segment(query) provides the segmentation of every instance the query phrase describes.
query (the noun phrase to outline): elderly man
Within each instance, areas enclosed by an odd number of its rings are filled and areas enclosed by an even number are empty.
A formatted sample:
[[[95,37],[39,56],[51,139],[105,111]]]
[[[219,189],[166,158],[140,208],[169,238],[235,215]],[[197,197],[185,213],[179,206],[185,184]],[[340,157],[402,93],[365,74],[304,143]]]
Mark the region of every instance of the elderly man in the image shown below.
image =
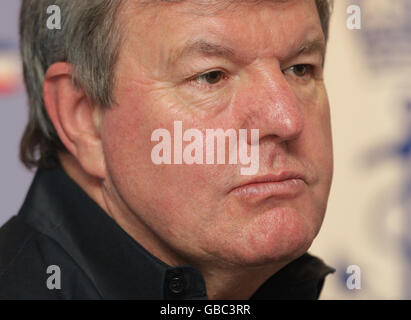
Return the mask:
[[[333,164],[329,105],[323,78],[323,68],[331,3],[325,0],[209,1],[205,0],[167,1],[115,0],[23,0],[21,12],[21,46],[30,110],[29,121],[21,143],[21,157],[25,164],[38,170],[20,213],[5,224],[0,231],[0,298],[104,299],[318,299],[326,275],[334,270],[307,253],[323,222],[332,178]],[[61,13],[61,29],[47,28],[49,5],[57,5]]]

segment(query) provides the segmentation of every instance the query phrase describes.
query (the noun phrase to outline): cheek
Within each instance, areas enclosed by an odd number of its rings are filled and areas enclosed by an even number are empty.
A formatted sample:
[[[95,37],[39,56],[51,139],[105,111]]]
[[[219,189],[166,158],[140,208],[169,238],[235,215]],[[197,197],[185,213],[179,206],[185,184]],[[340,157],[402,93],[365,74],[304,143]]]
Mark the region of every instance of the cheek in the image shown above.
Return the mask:
[[[305,154],[308,158],[318,169],[318,173],[328,175],[332,174],[333,158],[332,135],[331,129],[330,110],[328,99],[324,88],[317,96],[317,99],[305,103],[303,108],[304,116],[304,130],[301,139],[301,150],[304,150]]]
[[[104,147],[108,171],[116,188],[129,207],[135,212],[150,214],[163,222],[179,221],[184,225],[191,219],[197,222],[208,215],[195,214],[199,211],[205,211],[216,212],[219,196],[218,190],[219,182],[224,175],[221,171],[228,170],[227,166],[171,164],[156,165],[152,162],[151,155],[152,149],[159,142],[151,141],[151,135],[154,130],[161,128],[167,129],[173,139],[173,127],[175,115],[164,112],[151,112],[149,116],[143,112],[149,107],[124,107],[124,104],[106,112],[102,125]],[[182,119],[184,127],[195,126],[191,123],[189,118]],[[193,218],[187,219],[189,214]]]
[[[304,129],[299,139],[295,141],[294,150],[300,160],[306,162],[307,166],[311,167],[316,177],[310,191],[313,203],[317,208],[319,213],[325,211],[332,180],[333,172],[333,152],[332,137],[330,117],[330,110],[328,100],[324,89],[321,94],[320,98],[305,104],[302,109],[304,114]]]
[[[116,106],[105,113],[102,123],[102,137],[107,166],[110,174],[116,174],[120,177],[134,176],[138,176],[143,169],[141,156],[145,154],[146,142],[150,137],[146,135],[145,128],[146,124],[140,119],[138,112],[132,110],[128,110],[122,106]]]
[[[318,176],[318,180],[312,189],[313,197],[318,212],[325,213],[333,175],[333,151],[330,115],[328,101],[325,101],[323,106],[307,124],[307,132],[310,134],[306,136],[307,142],[307,151],[309,154],[310,160],[316,171]]]
[[[330,114],[330,108],[327,100],[324,104],[324,106],[319,114],[319,117],[317,133],[317,140],[319,141],[318,152],[318,162],[324,166],[324,173],[327,180],[328,178],[328,183],[331,183],[331,180],[333,172],[333,151],[332,134]]]

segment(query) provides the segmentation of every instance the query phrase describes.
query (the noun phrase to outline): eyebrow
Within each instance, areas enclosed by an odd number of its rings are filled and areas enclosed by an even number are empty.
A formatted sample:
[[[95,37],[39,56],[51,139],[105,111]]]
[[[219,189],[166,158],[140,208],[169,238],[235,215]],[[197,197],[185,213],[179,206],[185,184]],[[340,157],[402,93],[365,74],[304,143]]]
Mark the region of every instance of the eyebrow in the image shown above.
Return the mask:
[[[203,39],[198,39],[200,40],[189,41],[180,49],[172,54],[171,53],[170,62],[175,62],[184,56],[188,56],[197,54],[205,56],[213,56],[225,58],[232,59],[236,57],[235,51],[233,49],[226,46],[211,42]],[[299,49],[294,53],[290,55],[294,57],[302,55],[307,55],[318,52],[321,54],[324,63],[326,47],[323,39],[318,38],[311,41],[307,41],[298,47]]]
[[[188,56],[192,55],[197,54],[205,56],[213,56],[225,58],[233,58],[235,55],[234,51],[231,48],[201,39],[197,40],[189,41],[183,46],[184,47],[171,55],[171,61],[174,62],[184,56]]]
[[[320,53],[322,58],[322,62],[324,63],[325,57],[326,47],[325,43],[323,39],[318,38],[314,40],[305,42],[303,45],[301,45],[299,50],[297,54],[297,56],[302,55],[307,55],[312,54],[318,52]]]

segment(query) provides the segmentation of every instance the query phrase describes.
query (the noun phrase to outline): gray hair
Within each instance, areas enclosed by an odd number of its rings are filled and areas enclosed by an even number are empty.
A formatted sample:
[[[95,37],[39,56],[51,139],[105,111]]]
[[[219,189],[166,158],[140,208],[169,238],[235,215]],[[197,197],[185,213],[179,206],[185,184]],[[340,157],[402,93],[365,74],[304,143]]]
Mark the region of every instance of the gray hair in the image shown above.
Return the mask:
[[[73,81],[77,86],[81,87],[92,101],[101,107],[108,107],[113,104],[114,72],[121,42],[121,29],[116,18],[123,0],[22,0],[20,16],[20,46],[23,63],[24,78],[29,100],[29,118],[20,145],[20,159],[27,168],[38,167],[54,167],[58,165],[58,152],[65,150],[45,109],[42,90],[45,73],[50,66],[57,62],[67,62],[73,65]],[[317,5],[325,37],[328,38],[328,32],[331,0],[315,0]],[[46,21],[48,17],[47,8],[52,5],[57,5],[61,11],[61,30],[51,30],[47,29]]]

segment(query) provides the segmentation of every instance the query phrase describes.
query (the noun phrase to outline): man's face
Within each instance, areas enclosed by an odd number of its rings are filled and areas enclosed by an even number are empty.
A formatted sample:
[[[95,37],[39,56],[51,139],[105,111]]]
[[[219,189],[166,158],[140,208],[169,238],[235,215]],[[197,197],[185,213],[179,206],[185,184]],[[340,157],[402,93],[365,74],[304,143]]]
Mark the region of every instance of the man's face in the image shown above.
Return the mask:
[[[117,104],[103,114],[102,135],[109,177],[106,183],[118,208],[125,208],[136,217],[135,221],[163,246],[178,254],[186,261],[217,262],[222,264],[255,265],[292,259],[305,252],[318,232],[325,212],[332,176],[332,149],[329,106],[322,76],[322,66],[324,39],[318,14],[314,0],[242,2],[188,1],[142,5],[129,0],[119,18],[124,27],[124,36],[116,71],[117,84],[114,93]],[[241,164],[154,164],[151,157],[153,147],[158,143],[151,140],[152,133],[159,128],[167,129],[173,138],[174,121],[183,121],[183,131],[194,128],[203,132],[207,129],[247,129],[249,136],[251,129],[259,129],[259,170],[255,176],[240,175]],[[281,183],[260,183],[244,186],[253,179],[269,175],[275,177],[284,173],[298,174],[299,178]],[[183,142],[183,148],[190,142]]]

